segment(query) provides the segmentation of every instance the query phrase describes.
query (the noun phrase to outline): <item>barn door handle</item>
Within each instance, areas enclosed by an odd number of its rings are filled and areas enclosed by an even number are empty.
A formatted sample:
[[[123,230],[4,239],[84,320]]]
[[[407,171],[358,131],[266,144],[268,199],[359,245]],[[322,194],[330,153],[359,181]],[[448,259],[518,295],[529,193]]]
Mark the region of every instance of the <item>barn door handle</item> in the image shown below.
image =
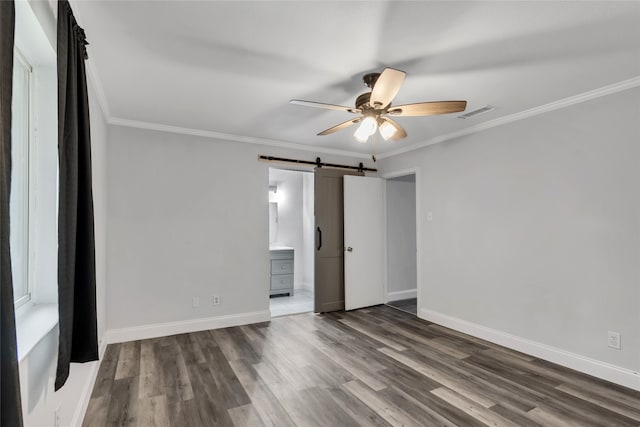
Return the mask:
[[[322,232],[320,228],[321,227],[317,227],[317,238],[318,244],[317,249],[318,251],[321,249],[322,245]]]

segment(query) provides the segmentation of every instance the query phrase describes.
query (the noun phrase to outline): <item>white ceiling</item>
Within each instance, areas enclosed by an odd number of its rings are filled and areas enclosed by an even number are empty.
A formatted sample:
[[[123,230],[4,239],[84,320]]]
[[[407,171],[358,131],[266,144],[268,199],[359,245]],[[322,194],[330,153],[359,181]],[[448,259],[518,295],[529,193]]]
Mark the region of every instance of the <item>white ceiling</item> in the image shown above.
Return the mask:
[[[320,131],[353,117],[347,113],[290,105],[288,101],[294,98],[351,106],[359,94],[367,91],[360,78],[365,73],[391,67],[407,71],[407,78],[393,104],[427,101],[467,99],[469,112],[490,103],[496,110],[472,119],[460,120],[457,115],[397,118],[410,136],[396,143],[378,141],[376,150],[380,153],[400,150],[475,128],[481,124],[630,79],[633,85],[640,84],[640,2],[578,2],[556,1],[509,2],[353,1],[151,1],[79,1],[71,3],[88,36],[92,71],[102,87],[111,120],[119,119],[226,134],[236,137],[285,142],[365,154],[371,152],[371,144],[359,144],[352,138],[353,128],[324,137],[315,136]]]

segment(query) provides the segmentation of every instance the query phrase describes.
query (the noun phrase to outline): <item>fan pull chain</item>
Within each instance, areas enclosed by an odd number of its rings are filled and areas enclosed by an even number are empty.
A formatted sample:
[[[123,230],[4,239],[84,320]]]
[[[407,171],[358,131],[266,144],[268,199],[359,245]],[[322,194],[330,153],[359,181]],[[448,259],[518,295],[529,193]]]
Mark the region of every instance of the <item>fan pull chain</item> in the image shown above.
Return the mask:
[[[375,149],[377,136],[375,132],[372,137],[372,159],[374,163],[376,162]]]

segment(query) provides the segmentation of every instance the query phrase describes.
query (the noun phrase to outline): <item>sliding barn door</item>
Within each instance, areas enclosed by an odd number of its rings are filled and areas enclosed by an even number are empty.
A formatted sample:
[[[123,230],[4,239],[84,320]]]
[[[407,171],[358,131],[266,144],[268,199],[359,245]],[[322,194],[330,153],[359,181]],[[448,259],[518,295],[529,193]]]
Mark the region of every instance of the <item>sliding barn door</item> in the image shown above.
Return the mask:
[[[384,292],[385,261],[384,236],[386,231],[384,193],[385,181],[380,178],[370,177],[344,176],[344,243],[346,247],[344,264],[345,268],[345,309],[349,310],[381,304],[385,303]]]
[[[360,172],[344,170],[317,168],[315,172],[315,252],[315,297],[314,312],[330,312],[344,309],[344,246],[343,179],[344,175],[364,175]]]

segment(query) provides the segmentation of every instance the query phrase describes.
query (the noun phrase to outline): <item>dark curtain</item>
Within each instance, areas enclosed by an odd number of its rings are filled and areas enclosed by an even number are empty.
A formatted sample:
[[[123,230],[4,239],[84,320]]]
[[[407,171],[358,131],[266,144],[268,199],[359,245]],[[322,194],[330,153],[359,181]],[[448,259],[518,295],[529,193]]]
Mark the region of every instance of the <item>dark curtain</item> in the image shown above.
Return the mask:
[[[92,188],[89,112],[85,65],[87,43],[83,29],[78,26],[68,1],[58,1],[57,36],[59,179],[58,269],[59,323],[59,348],[55,390],[61,389],[69,375],[70,362],[86,362],[98,359],[96,300],[94,223]]]
[[[9,199],[11,183],[11,134],[12,82],[15,16],[14,1],[0,1],[0,312],[0,426],[23,426],[16,338],[9,232]]]

